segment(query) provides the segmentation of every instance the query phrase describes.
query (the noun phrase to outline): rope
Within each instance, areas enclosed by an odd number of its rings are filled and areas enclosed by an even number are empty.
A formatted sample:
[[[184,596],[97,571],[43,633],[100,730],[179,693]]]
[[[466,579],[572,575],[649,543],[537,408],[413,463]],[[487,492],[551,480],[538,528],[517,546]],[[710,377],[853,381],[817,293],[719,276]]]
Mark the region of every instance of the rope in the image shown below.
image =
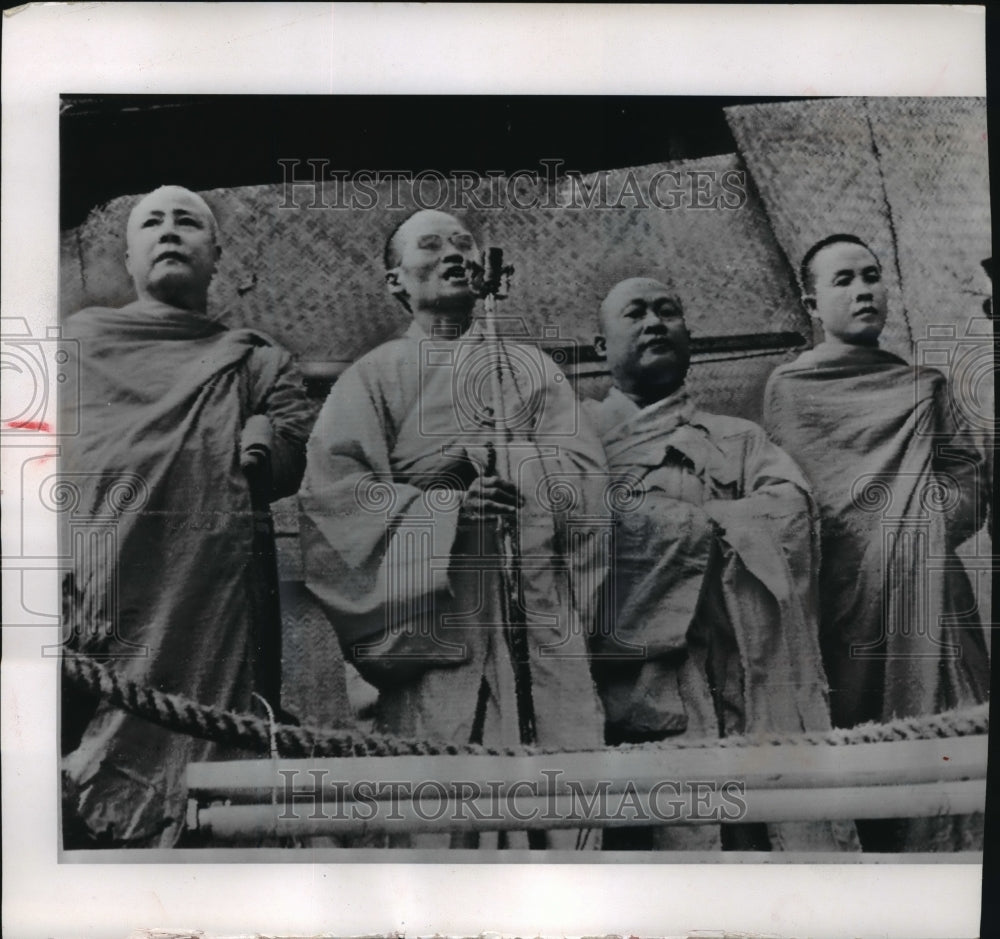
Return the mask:
[[[64,675],[78,688],[130,713],[170,730],[248,750],[269,753],[273,741],[280,755],[287,758],[410,755],[456,755],[465,754],[512,755],[525,752],[521,750],[495,750],[474,745],[437,744],[346,730],[277,724],[273,726],[255,716],[200,704],[185,697],[142,686],[91,658],[77,655],[64,655]]]
[[[90,657],[68,654],[63,656],[64,674],[78,689],[102,698],[114,706],[173,731],[254,751],[272,753],[275,746],[279,755],[286,758],[422,755],[475,755],[516,756],[569,751],[534,748],[491,748],[474,744],[438,743],[344,729],[270,724],[254,716],[202,705],[184,697],[141,686]],[[989,707],[986,703],[969,708],[831,731],[665,741],[649,744],[628,744],[613,749],[623,752],[642,750],[794,745],[843,745],[981,735],[988,733]]]
[[[267,699],[256,692],[251,695],[260,702],[266,711],[268,718],[269,748],[269,754],[272,758],[276,758],[279,754],[275,734],[276,723],[274,711]]]

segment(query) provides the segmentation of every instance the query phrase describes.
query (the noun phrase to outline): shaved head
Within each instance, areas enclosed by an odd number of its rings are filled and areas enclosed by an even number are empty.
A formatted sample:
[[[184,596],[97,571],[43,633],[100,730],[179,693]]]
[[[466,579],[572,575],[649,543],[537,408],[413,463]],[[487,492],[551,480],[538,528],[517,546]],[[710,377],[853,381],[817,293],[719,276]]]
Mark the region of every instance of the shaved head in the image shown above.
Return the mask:
[[[137,220],[145,208],[152,202],[158,203],[165,199],[189,204],[192,209],[206,219],[214,242],[218,243],[218,226],[217,221],[211,209],[201,196],[187,188],[175,185],[163,185],[141,197],[133,207],[129,215],[127,225],[127,237],[137,225]]]
[[[672,282],[665,282],[651,277],[631,277],[623,280],[614,285],[602,301],[599,311],[600,322],[603,328],[609,316],[617,316],[621,309],[633,295],[648,290],[660,290],[670,295],[679,301],[676,290]]]
[[[608,366],[616,386],[643,406],[662,399],[682,387],[690,362],[690,339],[684,319],[682,304],[673,285],[650,277],[633,277],[618,282],[608,293],[600,307],[600,321],[605,340]]]
[[[218,243],[216,218],[202,197],[181,186],[163,186],[140,198],[129,215],[126,234],[127,249],[125,259],[126,268],[132,278],[139,298],[153,300],[185,310],[206,311],[209,285],[214,275],[221,251]]]
[[[457,218],[443,211],[432,209],[421,209],[412,213],[400,222],[392,231],[386,240],[383,253],[383,259],[386,270],[394,269],[400,262],[400,244],[410,230],[436,224],[445,225],[452,225],[458,228],[466,228]]]

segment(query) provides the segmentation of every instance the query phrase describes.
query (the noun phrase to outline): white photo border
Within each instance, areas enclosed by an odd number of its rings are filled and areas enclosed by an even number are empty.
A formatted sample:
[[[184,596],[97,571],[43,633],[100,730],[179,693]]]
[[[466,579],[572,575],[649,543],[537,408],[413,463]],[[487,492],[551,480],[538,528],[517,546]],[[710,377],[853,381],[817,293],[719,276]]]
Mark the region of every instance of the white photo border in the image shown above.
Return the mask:
[[[75,3],[33,4],[3,13],[2,315],[27,319],[35,331],[54,324],[58,305],[59,185],[58,109],[60,93],[315,93],[907,95],[985,95],[985,13],[981,7],[793,5],[572,5]],[[192,929],[209,936],[405,933],[412,935],[671,935],[709,929],[786,936],[973,936],[979,929],[980,867],[971,865],[782,865],[764,866],[345,864],[57,864],[56,660],[41,658],[40,646],[55,641],[53,629],[5,628],[2,685],[4,924],[8,936],[124,936],[143,928]],[[54,519],[20,519],[16,453],[3,452],[4,548],[16,543],[41,557],[54,551]],[[58,596],[55,574],[39,573],[31,586],[47,609]],[[17,621],[14,599],[5,591],[4,622]]]

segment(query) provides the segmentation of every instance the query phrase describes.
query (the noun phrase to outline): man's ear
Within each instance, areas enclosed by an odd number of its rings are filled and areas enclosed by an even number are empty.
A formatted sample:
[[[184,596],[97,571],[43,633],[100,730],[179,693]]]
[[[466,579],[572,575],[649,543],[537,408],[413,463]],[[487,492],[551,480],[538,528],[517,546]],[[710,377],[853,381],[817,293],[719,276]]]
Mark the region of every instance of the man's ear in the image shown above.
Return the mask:
[[[210,276],[214,277],[217,271],[219,262],[222,255],[222,249],[220,245],[216,243],[213,248],[212,257],[211,272]]]
[[[596,355],[601,359],[606,359],[606,338],[602,335],[598,334],[594,336],[593,344]]]
[[[801,301],[806,311],[812,316],[816,316],[816,300],[814,295],[803,293],[801,297]]]
[[[400,282],[399,268],[395,267],[388,270],[385,274],[385,281],[390,295],[400,302],[409,311],[408,294],[404,285]]]
[[[404,289],[400,283],[398,267],[387,270],[384,276],[387,287],[389,291],[393,296],[397,296]]]

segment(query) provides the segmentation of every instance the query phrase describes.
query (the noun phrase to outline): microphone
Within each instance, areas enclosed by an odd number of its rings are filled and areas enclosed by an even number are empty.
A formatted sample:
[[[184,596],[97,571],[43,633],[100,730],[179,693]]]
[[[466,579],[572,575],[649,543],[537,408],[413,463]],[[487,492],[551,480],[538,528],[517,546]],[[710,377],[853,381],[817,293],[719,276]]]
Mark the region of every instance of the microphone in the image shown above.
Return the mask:
[[[481,289],[481,297],[493,296],[499,299],[505,298],[509,287],[509,280],[514,271],[513,266],[503,264],[503,249],[499,247],[489,247],[483,255],[482,261],[483,277]]]

